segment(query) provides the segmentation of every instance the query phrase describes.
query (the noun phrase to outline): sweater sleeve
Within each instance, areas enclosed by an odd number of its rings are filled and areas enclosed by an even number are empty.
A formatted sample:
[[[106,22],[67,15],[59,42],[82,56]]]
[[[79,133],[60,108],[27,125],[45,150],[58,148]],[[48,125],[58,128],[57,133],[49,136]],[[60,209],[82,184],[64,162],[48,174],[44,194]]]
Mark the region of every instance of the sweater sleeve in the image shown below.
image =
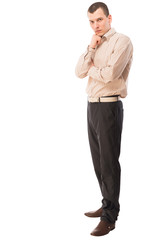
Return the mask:
[[[93,60],[94,55],[95,51],[96,50],[88,46],[86,52],[80,56],[80,57],[76,66],[75,71],[76,76],[80,78],[85,78],[87,75],[89,69]]]

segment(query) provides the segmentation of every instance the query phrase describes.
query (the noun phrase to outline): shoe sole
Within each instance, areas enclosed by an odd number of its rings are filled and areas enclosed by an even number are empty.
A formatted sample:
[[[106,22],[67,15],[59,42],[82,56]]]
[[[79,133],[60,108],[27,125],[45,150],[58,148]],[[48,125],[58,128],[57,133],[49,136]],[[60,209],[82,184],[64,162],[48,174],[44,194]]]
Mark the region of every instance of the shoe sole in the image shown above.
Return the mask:
[[[109,234],[110,231],[114,230],[115,228],[114,226],[113,229],[112,227],[108,233],[101,235],[95,235],[91,233],[91,234],[89,235],[98,237],[103,236]]]

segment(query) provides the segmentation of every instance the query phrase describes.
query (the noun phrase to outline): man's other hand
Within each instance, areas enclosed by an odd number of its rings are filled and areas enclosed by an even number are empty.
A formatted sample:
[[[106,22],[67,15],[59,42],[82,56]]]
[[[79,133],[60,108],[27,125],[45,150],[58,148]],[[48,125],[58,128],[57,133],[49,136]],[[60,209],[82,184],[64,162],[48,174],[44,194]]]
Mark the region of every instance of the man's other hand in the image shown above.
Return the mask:
[[[89,46],[94,49],[95,47],[101,43],[101,37],[95,34],[92,36],[91,42]]]

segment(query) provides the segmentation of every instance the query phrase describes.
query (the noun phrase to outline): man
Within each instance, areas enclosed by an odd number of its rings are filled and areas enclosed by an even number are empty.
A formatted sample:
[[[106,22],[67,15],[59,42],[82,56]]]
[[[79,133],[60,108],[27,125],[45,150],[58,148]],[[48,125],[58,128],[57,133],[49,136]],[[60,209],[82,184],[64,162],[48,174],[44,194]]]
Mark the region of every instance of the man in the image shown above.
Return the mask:
[[[86,52],[80,57],[76,67],[76,73],[77,77],[82,78],[88,76],[88,84],[86,89],[88,96],[88,107],[87,111],[88,125],[88,133],[91,153],[94,167],[103,198],[102,203],[102,207],[96,211],[84,213],[87,217],[100,217],[100,221],[97,227],[92,231],[91,235],[96,236],[101,236],[107,234],[115,228],[115,224],[120,210],[119,200],[120,186],[120,168],[119,157],[120,153],[121,137],[123,118],[123,105],[120,98],[125,98],[127,95],[127,81],[132,61],[133,47],[130,38],[124,35],[116,32],[114,28],[111,28],[112,17],[109,13],[108,7],[103,2],[96,2],[90,6],[87,13],[91,27],[95,33],[92,37],[90,44],[87,48]]]

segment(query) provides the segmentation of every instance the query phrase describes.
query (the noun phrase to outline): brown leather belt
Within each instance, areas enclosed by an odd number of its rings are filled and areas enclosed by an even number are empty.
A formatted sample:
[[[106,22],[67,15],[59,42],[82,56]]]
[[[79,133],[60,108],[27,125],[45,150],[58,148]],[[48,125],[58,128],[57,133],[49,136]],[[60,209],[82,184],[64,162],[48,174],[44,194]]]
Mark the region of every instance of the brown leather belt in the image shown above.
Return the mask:
[[[110,96],[106,97],[95,97],[97,98],[88,97],[88,101],[92,103],[101,102],[116,102],[120,100],[120,96]]]

